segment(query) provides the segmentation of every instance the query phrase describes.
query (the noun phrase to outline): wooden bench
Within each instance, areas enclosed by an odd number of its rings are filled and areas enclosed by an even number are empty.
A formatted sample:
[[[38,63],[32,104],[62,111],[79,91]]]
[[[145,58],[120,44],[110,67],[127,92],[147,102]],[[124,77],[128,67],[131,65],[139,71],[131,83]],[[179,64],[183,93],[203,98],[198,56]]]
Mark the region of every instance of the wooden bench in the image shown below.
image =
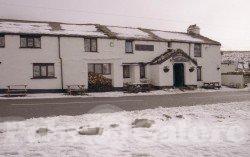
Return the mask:
[[[27,94],[27,85],[9,85],[8,87],[7,85],[7,90],[6,95],[7,97],[18,96],[26,96]]]
[[[202,88],[207,89],[220,89],[221,87],[220,83],[218,82],[204,82],[203,86],[202,87]]]
[[[149,92],[152,88],[150,87],[152,87],[150,83],[148,82],[150,81],[141,81],[141,82],[137,84],[133,84],[129,83],[125,84],[124,87],[125,92],[130,93],[146,92]]]
[[[86,95],[86,90],[84,85],[67,85],[67,93],[70,95]]]

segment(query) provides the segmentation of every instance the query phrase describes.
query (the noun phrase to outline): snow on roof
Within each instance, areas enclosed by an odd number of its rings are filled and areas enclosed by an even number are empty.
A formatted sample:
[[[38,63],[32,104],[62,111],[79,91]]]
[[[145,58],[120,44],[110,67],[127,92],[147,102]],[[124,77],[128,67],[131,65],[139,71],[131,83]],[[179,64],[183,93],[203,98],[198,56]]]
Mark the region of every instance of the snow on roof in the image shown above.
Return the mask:
[[[212,44],[220,45],[220,43],[207,38],[200,35],[195,37],[186,33],[178,32],[172,32],[156,30],[137,28],[126,27],[110,26],[95,24],[72,24],[68,23],[48,22],[28,21],[14,20],[10,20],[0,19],[0,33],[4,33],[6,34],[10,33],[19,34],[34,34],[57,35],[80,36],[85,36],[102,37],[122,39],[146,40],[161,41],[179,41],[192,42]]]
[[[61,29],[59,30],[53,30],[52,26],[48,23],[36,23],[18,22],[0,22],[0,32],[7,33],[15,33],[34,34],[42,34],[61,35],[74,35],[93,36],[100,36],[105,37],[106,35],[102,32],[98,31],[95,25],[85,25],[65,24],[60,24]]]
[[[150,31],[157,36],[163,39],[168,40],[179,40],[184,41],[199,42],[203,43],[204,41],[204,40],[192,37],[192,36],[186,33],[173,32],[161,31],[155,30]]]
[[[102,32],[98,31],[95,25],[79,25],[61,24],[61,29],[63,30],[57,31],[61,34],[71,35],[75,35],[92,36],[107,36]]]
[[[49,34],[51,32],[51,28],[48,23],[29,23],[13,22],[0,22],[0,32],[9,33],[26,33],[30,34],[35,33],[39,34],[40,33],[44,33]]]
[[[108,29],[112,32],[116,34],[116,36],[120,37],[121,38],[136,38],[151,39],[150,35],[148,33],[144,32],[139,29],[135,28],[121,27],[111,26],[107,26]]]

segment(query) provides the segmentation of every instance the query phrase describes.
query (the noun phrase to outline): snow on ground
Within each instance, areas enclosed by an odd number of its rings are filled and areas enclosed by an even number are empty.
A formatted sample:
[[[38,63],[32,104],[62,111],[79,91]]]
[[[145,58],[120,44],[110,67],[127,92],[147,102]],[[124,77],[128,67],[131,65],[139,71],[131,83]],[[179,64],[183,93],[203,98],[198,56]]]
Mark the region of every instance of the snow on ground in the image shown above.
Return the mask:
[[[92,93],[88,93],[88,95],[82,96],[69,96],[62,93],[52,93],[34,94],[29,94],[25,97],[14,97],[6,98],[8,97],[3,97],[3,94],[0,94],[0,99],[36,99],[55,98],[75,98],[80,97],[80,98],[99,97],[119,97],[134,96],[138,96],[157,95],[164,95],[175,94],[192,93],[211,92],[218,92],[237,91],[250,91],[250,87],[249,86],[246,88],[242,89],[228,88],[230,87],[221,86],[223,87],[219,90],[210,90],[199,88],[195,90],[190,90],[182,91],[178,89],[173,89],[157,90],[145,93],[133,93],[115,92],[108,92]]]
[[[87,114],[79,116],[63,116],[46,118],[30,119],[24,121],[14,122],[0,122],[0,157],[17,156],[37,156],[41,157],[70,156],[93,157],[116,157],[120,156],[127,157],[168,157],[183,156],[187,157],[200,156],[217,156],[224,157],[229,156],[238,157],[236,156],[246,157],[250,157],[250,102],[240,102],[236,103],[231,103],[183,107],[150,109],[141,111],[108,113],[99,113]],[[131,123],[138,118],[142,118],[152,120],[155,122],[150,128],[132,128]],[[80,127],[86,128],[91,127],[100,127],[104,129],[102,135],[79,135],[78,132]],[[40,128],[48,128],[49,132],[45,135],[40,135],[35,132]],[[110,127],[111,124],[118,124],[118,127]],[[101,108],[95,108],[93,111],[99,112]],[[184,118],[177,118],[176,115],[182,115]],[[107,106],[107,108],[112,108],[112,106]],[[166,118],[167,116],[172,118]]]

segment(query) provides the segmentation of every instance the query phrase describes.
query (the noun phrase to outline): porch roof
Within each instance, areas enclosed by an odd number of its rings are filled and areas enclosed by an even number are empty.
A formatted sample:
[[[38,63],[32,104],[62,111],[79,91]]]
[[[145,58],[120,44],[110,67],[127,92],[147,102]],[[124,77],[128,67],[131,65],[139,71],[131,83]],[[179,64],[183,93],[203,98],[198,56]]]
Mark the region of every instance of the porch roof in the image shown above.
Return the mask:
[[[197,65],[197,61],[196,60],[192,58],[183,51],[184,50],[178,49],[176,50],[170,49],[168,51],[155,58],[150,62],[148,63],[151,65],[161,64],[169,59],[178,55],[182,55],[180,56],[183,57],[189,60],[196,65]]]

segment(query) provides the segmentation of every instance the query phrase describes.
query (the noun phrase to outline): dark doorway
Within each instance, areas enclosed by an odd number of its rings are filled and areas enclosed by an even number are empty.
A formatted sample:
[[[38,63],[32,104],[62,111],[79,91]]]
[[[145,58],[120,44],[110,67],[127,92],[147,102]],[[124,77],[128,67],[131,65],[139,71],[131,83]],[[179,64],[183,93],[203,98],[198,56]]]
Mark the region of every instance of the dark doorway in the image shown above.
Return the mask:
[[[184,85],[184,65],[181,63],[176,63],[175,65],[174,63],[173,70],[174,86],[177,87],[183,87]]]

